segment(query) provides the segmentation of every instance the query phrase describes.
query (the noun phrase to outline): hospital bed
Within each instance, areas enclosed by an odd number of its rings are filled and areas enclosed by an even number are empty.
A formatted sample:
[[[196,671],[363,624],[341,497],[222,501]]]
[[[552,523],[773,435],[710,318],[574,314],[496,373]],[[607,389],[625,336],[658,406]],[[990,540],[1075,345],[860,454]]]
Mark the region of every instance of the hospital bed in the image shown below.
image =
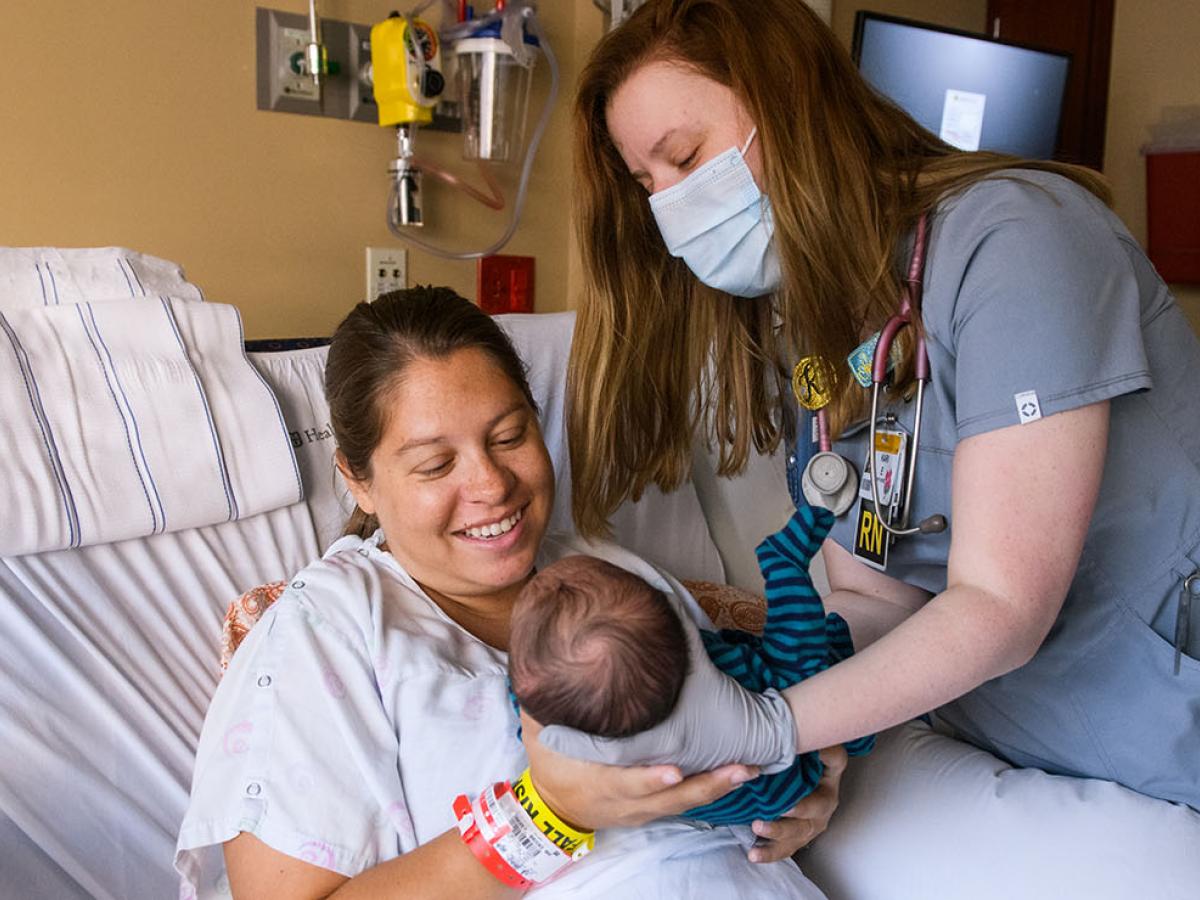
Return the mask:
[[[289,577],[337,536],[350,502],[332,467],[333,442],[321,386],[325,347],[244,354],[236,311],[206,299],[173,263],[118,248],[73,251],[42,249],[0,251],[0,444],[0,898],[144,898],[180,895],[172,864],[176,831],[187,803],[194,748],[218,676],[222,617],[229,602],[252,586]],[[833,900],[956,898],[1195,898],[1200,895],[1200,814],[1108,784],[1018,769],[914,721],[884,734],[870,757],[852,762],[832,828],[797,859]],[[681,577],[762,589],[752,547],[791,512],[780,460],[756,457],[742,478],[717,479],[707,451],[696,448],[694,483],[667,496],[654,491],[615,515],[615,538]],[[528,365],[560,487],[551,528],[569,529],[569,475],[561,414],[572,313],[501,318]],[[199,406],[170,398],[184,387],[203,398]],[[199,474],[214,457],[210,485]]]

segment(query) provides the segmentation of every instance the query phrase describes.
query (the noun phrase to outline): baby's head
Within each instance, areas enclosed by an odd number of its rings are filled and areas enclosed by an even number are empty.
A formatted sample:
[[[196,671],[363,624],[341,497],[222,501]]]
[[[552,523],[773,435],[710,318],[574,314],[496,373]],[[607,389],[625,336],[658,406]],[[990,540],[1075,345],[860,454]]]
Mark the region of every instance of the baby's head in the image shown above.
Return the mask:
[[[523,709],[542,725],[563,724],[597,736],[622,737],[642,732],[664,720],[675,705],[688,668],[688,642],[681,621],[665,595],[634,574],[594,557],[570,556],[539,571],[523,589],[513,609],[509,653],[509,669],[514,693]]]

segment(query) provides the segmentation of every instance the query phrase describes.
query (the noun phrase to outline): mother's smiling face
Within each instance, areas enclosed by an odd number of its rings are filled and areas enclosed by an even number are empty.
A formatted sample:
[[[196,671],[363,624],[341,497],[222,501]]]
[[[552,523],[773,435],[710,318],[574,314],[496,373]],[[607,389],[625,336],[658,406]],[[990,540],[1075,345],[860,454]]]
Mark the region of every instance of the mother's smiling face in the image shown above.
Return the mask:
[[[417,581],[432,591],[460,601],[497,594],[522,583],[530,573],[548,522],[554,497],[554,475],[535,414],[523,392],[486,351],[468,347],[443,358],[418,357],[410,361],[393,385],[379,397],[385,425],[381,438],[371,455],[370,478],[351,482],[351,489],[361,509],[377,516],[386,536],[387,548]]]
[[[554,495],[554,478],[524,368],[508,337],[492,318],[447,287],[414,287],[357,305],[337,328],[326,360],[325,389],[338,448],[337,463],[359,506],[348,530],[366,537],[382,525],[388,550],[431,595],[470,604],[471,599],[487,601],[519,588],[529,576],[549,519]]]

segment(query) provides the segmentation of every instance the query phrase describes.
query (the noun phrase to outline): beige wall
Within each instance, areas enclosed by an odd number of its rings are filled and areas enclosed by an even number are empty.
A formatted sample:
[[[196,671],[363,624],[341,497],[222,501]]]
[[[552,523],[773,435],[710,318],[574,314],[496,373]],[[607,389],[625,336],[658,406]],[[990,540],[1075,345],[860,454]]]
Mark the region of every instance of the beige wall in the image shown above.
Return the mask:
[[[117,244],[179,261],[212,300],[239,305],[250,337],[327,333],[364,291],[364,247],[398,244],[384,225],[388,161],[394,154],[393,131],[368,124],[256,110],[254,3],[243,0],[131,0],[85,7],[34,0],[0,0],[0,50],[7,72],[0,102],[4,138],[0,142],[0,244],[73,246]],[[539,310],[565,307],[569,239],[564,199],[570,194],[565,102],[559,101],[539,157],[521,227],[504,252],[536,256]],[[501,232],[506,221],[473,202],[434,185],[426,192],[427,236],[482,246]],[[576,3],[542,2],[543,23],[561,59],[567,97],[574,76]],[[408,281],[448,283],[470,297],[475,294],[475,263],[447,262],[410,250]],[[363,23],[376,22],[398,5],[394,0],[320,0],[322,16]],[[458,135],[421,133],[421,149],[461,165]],[[304,0],[268,0],[264,5],[293,12],[306,12]],[[531,108],[531,123],[547,82],[543,77]],[[599,19],[600,12],[581,0],[577,5]]]
[[[1119,0],[1116,4],[1104,168],[1113,185],[1117,211],[1135,236],[1145,244],[1146,234],[1145,161],[1139,149],[1149,138],[1148,127],[1159,120],[1164,106],[1200,105],[1200,4],[1193,0]],[[1200,331],[1200,285],[1173,285],[1173,290],[1195,328]]]
[[[398,244],[385,227],[386,166],[394,151],[391,131],[365,124],[259,111],[255,108],[254,3],[237,0],[132,0],[86,8],[30,0],[0,0],[0,47],[8,73],[2,102],[0,245],[125,245],[179,261],[211,299],[239,305],[250,337],[327,333],[364,290],[364,246]],[[1200,41],[1200,5],[1191,0],[1120,0],[1117,5],[1106,157],[1119,212],[1139,239],[1144,239],[1144,167],[1138,148],[1164,105],[1200,102],[1200,71],[1194,56]],[[522,225],[505,251],[537,257],[537,309],[547,311],[570,306],[582,280],[570,225],[570,96],[579,67],[602,31],[602,16],[590,0],[542,0],[539,9],[564,71],[562,91],[539,156]],[[503,219],[435,184],[427,189],[428,237],[481,245],[503,228]],[[986,0],[874,0],[871,9],[975,31],[985,25]],[[474,297],[475,263],[447,262],[409,250],[409,282],[446,283]],[[394,0],[320,0],[323,16],[364,23],[378,21],[396,5]],[[458,135],[421,133],[421,149],[458,164]],[[833,29],[849,45],[855,11],[864,4],[833,0]],[[1200,287],[1175,287],[1195,323],[1200,324]],[[304,0],[263,0],[274,8],[303,13]],[[534,113],[547,85],[543,65],[533,106]]]

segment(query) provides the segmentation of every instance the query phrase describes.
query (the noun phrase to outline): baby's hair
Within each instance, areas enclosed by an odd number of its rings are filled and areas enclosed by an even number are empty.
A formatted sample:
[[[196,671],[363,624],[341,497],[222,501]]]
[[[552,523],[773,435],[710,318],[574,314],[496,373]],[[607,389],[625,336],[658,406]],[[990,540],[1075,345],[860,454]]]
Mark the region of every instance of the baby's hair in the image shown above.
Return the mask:
[[[677,701],[688,667],[688,644],[681,620],[664,594],[638,576],[595,557],[573,556],[561,559],[537,573],[522,591],[513,610],[509,651],[509,665],[513,691],[524,710],[542,725],[563,724],[597,736],[623,737],[646,730],[665,719]]]

